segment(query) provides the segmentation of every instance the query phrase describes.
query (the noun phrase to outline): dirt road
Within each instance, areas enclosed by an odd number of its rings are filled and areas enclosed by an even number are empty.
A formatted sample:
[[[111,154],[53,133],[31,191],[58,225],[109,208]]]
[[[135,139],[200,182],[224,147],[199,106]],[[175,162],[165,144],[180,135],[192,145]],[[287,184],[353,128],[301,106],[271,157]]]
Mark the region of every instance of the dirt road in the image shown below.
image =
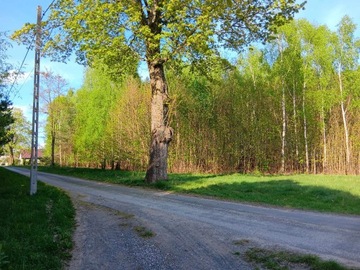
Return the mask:
[[[251,246],[259,246],[272,249],[276,248],[317,255],[325,259],[335,260],[351,267],[360,268],[360,217],[328,214],[256,206],[167,193],[83,180],[39,172],[38,177],[40,181],[62,188],[70,193],[77,209],[78,227],[75,234],[76,247],[69,269],[254,269],[253,265],[246,262],[241,255]],[[9,169],[29,176],[29,171],[21,168],[9,168]]]

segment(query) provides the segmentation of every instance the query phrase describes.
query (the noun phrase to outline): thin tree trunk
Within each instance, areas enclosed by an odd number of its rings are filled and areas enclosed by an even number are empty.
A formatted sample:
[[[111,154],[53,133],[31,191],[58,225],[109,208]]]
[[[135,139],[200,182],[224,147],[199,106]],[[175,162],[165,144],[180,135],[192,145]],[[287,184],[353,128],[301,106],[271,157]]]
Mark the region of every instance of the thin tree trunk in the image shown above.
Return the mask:
[[[342,122],[343,120],[344,132],[345,140],[346,154],[345,159],[346,163],[345,171],[346,175],[349,171],[350,167],[350,155],[351,157],[349,138],[349,133],[347,123],[346,111],[343,99],[343,86],[341,74],[341,65],[339,65],[338,72],[339,87],[340,91],[341,104]]]
[[[173,130],[168,125],[168,105],[169,101],[167,84],[165,76],[163,63],[159,62],[150,62],[149,60],[148,65],[149,70],[152,95],[151,104],[151,131],[152,139],[151,137],[150,156],[149,165],[146,174],[145,180],[150,183],[162,180],[168,180],[167,169],[168,165],[167,161],[168,155],[168,146],[172,138]]]
[[[59,139],[58,144],[59,160],[59,164],[61,168],[63,166],[63,162],[61,161],[63,161],[62,148],[62,143],[63,139]],[[65,136],[61,136],[61,122],[59,122],[58,127],[59,132],[58,136],[59,138],[63,138]],[[60,120],[61,118],[61,113],[60,115]]]
[[[281,164],[280,173],[284,173],[285,171],[285,156],[286,136],[286,102],[285,89],[285,85],[284,78],[281,79],[282,95],[282,100],[281,104],[282,110],[282,125],[281,142],[282,146],[281,147]],[[281,65],[283,64],[283,49],[280,36],[278,38],[278,49],[279,49]]]
[[[302,103],[303,111],[303,117],[304,131],[304,135],[305,153],[305,159],[306,173],[309,173],[309,156],[307,132],[307,120],[306,113],[305,100],[306,84],[304,81],[303,88],[303,99]]]
[[[281,167],[280,172],[283,173],[285,172],[285,153],[286,135],[286,109],[285,92],[285,88],[283,84],[282,87],[282,134],[281,138],[282,142],[281,153]]]
[[[297,119],[296,104],[296,83],[294,80],[293,85],[293,118],[294,124],[295,142],[295,158],[296,156],[295,165],[296,171],[298,171],[299,157],[298,139]]]
[[[326,172],[327,170],[327,136],[326,132],[325,115],[324,108],[322,107],[321,115],[322,121],[323,130],[322,134],[323,140],[323,172]]]
[[[62,145],[60,142],[59,147],[59,164],[61,168],[63,166],[62,159],[63,159],[62,154]]]
[[[51,133],[51,166],[55,166],[55,143],[56,139],[55,138],[55,133],[53,130]]]

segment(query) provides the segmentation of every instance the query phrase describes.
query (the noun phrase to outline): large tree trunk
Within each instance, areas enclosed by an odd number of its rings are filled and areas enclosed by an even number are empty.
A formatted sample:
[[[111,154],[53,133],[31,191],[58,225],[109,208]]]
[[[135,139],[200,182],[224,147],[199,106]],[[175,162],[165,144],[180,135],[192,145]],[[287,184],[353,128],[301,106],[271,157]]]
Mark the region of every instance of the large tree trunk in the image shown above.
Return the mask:
[[[173,132],[172,128],[169,127],[168,118],[168,107],[169,99],[166,79],[165,76],[163,63],[159,62],[150,62],[149,60],[148,65],[149,70],[152,95],[151,106],[151,134],[150,157],[149,164],[145,178],[146,182],[151,183],[161,180],[168,180],[167,170],[168,146],[172,138]]]
[[[15,165],[14,150],[14,148],[13,147],[9,145],[10,159],[10,165],[13,165],[11,166]]]

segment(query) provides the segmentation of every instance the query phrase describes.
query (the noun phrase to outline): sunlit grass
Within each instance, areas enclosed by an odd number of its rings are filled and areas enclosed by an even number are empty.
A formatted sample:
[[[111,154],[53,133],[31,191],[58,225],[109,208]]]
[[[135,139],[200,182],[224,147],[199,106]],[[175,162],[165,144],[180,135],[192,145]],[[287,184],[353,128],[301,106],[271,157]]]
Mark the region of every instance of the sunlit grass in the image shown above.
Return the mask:
[[[347,192],[355,196],[360,196],[360,176],[316,175],[298,175],[276,176],[256,176],[239,174],[221,175],[200,175],[193,174],[188,176],[199,180],[183,181],[184,177],[186,179],[186,175],[175,175],[170,176],[173,187],[182,190],[191,190],[200,188],[204,188],[219,184],[228,184],[251,183],[256,183],[282,181],[292,181],[298,185],[303,186],[315,186]]]
[[[65,261],[69,259],[72,246],[72,235],[75,225],[75,211],[69,197],[63,192],[53,187],[38,182],[38,193],[32,196],[29,195],[30,187],[29,182],[29,178],[0,168],[0,269],[62,269]]]
[[[200,174],[169,174],[169,181],[163,181],[153,184],[147,184],[143,181],[145,174],[141,172],[113,171],[108,170],[71,168],[54,168],[42,167],[44,171],[74,176],[91,180],[134,186],[140,186],[154,188],[168,191],[206,196],[228,200],[292,208],[312,210],[318,211],[360,215],[360,176],[314,175],[295,175],[263,176],[236,174],[222,175]]]
[[[360,214],[360,177],[356,176],[339,176],[317,175],[299,175],[277,176],[256,176],[236,174],[231,175],[215,176],[200,176],[199,180],[185,181],[171,180],[169,184],[163,188],[182,192],[210,196],[238,201],[266,204],[285,207],[314,210],[328,212],[332,212],[352,214]]]

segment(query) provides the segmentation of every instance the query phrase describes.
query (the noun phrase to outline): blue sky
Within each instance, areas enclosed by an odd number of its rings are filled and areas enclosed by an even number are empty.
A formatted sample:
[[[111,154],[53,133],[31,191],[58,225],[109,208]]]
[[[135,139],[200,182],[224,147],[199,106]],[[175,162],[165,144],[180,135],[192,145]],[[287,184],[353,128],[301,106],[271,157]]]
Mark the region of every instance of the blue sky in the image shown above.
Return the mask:
[[[37,12],[37,6],[40,5],[44,12],[53,0],[0,0],[0,31],[6,31],[9,35],[16,30],[21,28],[26,22],[34,23],[36,22]],[[23,70],[24,75],[18,78],[18,82],[14,92],[10,98],[13,102],[15,107],[20,107],[24,111],[26,115],[31,115],[32,105],[33,83],[34,51],[30,51],[27,56]],[[81,86],[83,75],[83,67],[75,63],[70,61],[66,64],[51,62],[47,59],[41,59],[41,70],[49,69],[65,78],[69,82],[69,86],[77,89]],[[8,59],[14,66],[19,66],[24,58],[27,50],[25,46],[19,45],[14,42],[12,48],[7,51]]]
[[[306,18],[312,23],[319,25],[326,24],[330,29],[335,30],[336,26],[344,15],[349,15],[358,26],[357,32],[357,36],[360,37],[360,0],[307,0],[306,9],[297,14],[296,18]],[[33,23],[36,22],[36,11],[38,5],[42,6],[43,12],[49,6],[52,0],[0,0],[0,32],[6,31],[10,34],[16,30],[21,28],[25,23],[29,22]],[[18,79],[17,91],[10,97],[16,107],[22,108],[30,120],[32,102],[33,84],[34,51],[30,51],[25,62],[25,66],[23,70],[24,76]],[[41,70],[50,69],[55,73],[60,75],[68,81],[70,87],[77,89],[82,85],[84,68],[71,61],[66,64],[51,62],[46,59],[41,59]],[[15,66],[19,66],[25,56],[26,48],[13,43],[13,48],[8,50],[9,62],[13,63]]]

